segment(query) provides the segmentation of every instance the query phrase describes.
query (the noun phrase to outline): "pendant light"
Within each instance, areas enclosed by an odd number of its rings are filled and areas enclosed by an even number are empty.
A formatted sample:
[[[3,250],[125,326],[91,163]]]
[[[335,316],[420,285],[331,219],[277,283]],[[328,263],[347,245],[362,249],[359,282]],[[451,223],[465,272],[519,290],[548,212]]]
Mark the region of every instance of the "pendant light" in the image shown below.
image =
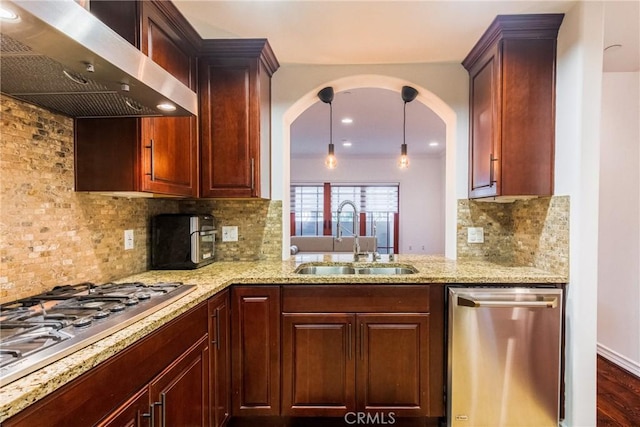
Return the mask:
[[[332,102],[334,98],[334,91],[332,87],[326,87],[318,93],[318,98],[323,102],[329,104],[330,110],[330,135],[328,149],[328,154],[325,160],[325,166],[330,169],[334,169],[337,165],[337,161],[336,157],[334,153],[334,145],[332,141]]]
[[[409,167],[409,159],[407,154],[406,133],[406,104],[414,100],[418,94],[417,90],[411,87],[407,86],[403,86],[401,92],[402,98],[404,102],[403,121],[403,142],[401,146],[401,155],[398,162],[398,166],[402,169],[405,169]]]

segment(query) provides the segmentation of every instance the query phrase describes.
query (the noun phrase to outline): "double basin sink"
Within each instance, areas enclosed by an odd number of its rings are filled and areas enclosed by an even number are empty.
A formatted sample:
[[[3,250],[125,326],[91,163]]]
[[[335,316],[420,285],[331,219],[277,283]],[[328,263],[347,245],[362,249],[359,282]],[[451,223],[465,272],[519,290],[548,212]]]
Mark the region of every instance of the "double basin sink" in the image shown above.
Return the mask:
[[[409,266],[368,266],[364,267],[346,266],[324,266],[314,265],[310,266],[300,265],[294,272],[298,274],[315,275],[394,275],[413,274],[417,272],[416,268]]]

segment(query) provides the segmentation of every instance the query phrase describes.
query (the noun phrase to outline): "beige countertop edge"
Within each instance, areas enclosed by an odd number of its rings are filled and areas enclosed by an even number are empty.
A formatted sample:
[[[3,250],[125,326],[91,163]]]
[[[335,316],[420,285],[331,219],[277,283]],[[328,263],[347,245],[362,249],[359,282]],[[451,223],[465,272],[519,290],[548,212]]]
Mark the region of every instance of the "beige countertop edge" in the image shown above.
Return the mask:
[[[394,264],[410,263],[418,269],[417,274],[396,276],[379,275],[373,276],[303,276],[292,273],[300,260],[277,262],[235,262],[215,263],[197,270],[179,271],[149,271],[124,278],[119,281],[139,281],[143,282],[176,281],[197,285],[195,290],[149,316],[105,338],[35,372],[0,388],[0,422],[14,415],[129,346],[196,305],[233,284],[254,284],[277,285],[295,284],[400,283],[417,284],[421,283],[496,284],[560,284],[568,282],[568,277],[529,267],[512,267],[483,262],[457,262],[438,257],[424,257],[414,256],[399,260]],[[335,262],[321,260],[313,264],[330,264]]]

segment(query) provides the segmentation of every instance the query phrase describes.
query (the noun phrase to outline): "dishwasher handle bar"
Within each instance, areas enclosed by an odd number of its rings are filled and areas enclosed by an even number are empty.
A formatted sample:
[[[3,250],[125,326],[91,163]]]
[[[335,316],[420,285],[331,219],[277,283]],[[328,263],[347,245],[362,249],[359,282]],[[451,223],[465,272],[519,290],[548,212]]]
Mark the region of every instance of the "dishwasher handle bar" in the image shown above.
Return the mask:
[[[489,300],[475,299],[474,297],[467,295],[459,295],[456,303],[460,306],[479,308],[483,307],[498,308],[556,308],[558,304],[558,297],[549,297],[545,296],[542,300],[496,300]]]

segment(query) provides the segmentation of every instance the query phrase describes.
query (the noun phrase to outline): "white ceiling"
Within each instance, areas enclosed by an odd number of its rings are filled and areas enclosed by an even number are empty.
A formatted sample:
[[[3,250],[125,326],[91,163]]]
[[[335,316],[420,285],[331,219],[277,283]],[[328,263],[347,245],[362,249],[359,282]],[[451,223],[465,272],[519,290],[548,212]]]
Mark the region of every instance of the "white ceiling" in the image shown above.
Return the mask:
[[[567,12],[577,1],[526,1],[522,0],[500,1],[419,0],[399,1],[355,0],[272,0],[258,1],[236,0],[172,0],[203,38],[267,38],[280,62],[284,64],[365,64],[461,62],[497,14],[542,13]],[[360,89],[351,91],[351,95],[337,94],[334,103],[334,142],[340,155],[381,155],[386,151],[390,154],[398,153],[402,135],[402,102],[400,94],[385,90]],[[605,32],[604,47],[617,44],[623,47],[608,49],[605,54],[604,71],[636,71],[640,69],[640,0],[606,1]],[[325,153],[328,140],[328,106],[319,101],[297,119],[292,128],[292,155],[309,155],[316,151]],[[433,141],[444,142],[444,125],[420,101],[407,104],[407,142],[410,153],[430,153],[427,143]],[[347,128],[339,120],[347,114],[353,116],[354,123]],[[352,140],[353,146],[347,151],[341,144],[343,139]]]
[[[403,102],[400,93],[391,90],[375,88],[362,88],[336,93],[333,102],[333,140],[337,157],[379,157],[393,155],[400,157],[400,145],[403,141]],[[445,124],[433,111],[419,101],[411,101],[406,105],[406,140],[409,155],[440,155],[444,152]],[[291,149],[292,157],[306,157],[326,155],[329,138],[329,123],[330,109],[328,104],[318,101],[297,118],[293,123],[291,129]],[[341,120],[348,117],[352,119],[353,123],[343,124]],[[351,142],[351,147],[344,147],[343,142]],[[439,143],[436,147],[429,143]]]

